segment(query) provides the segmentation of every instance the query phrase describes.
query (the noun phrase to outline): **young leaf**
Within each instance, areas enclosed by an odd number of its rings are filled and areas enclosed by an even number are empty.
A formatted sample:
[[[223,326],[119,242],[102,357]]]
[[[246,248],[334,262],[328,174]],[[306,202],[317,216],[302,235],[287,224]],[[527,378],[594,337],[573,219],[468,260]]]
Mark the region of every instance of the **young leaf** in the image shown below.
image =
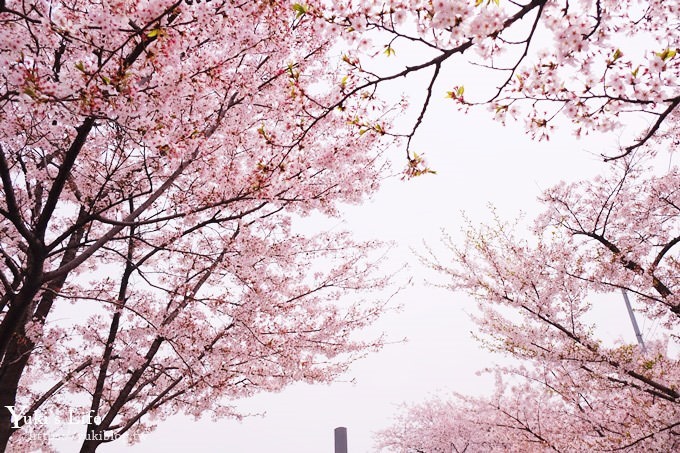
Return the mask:
[[[394,49],[389,45],[388,44],[383,52],[387,57],[389,57],[395,55],[396,55],[396,53]]]
[[[674,49],[667,48],[663,50],[663,51],[655,53],[658,57],[660,57],[664,62],[673,58],[677,55],[677,51]]]
[[[296,14],[296,18],[299,18],[305,15],[308,11],[308,7],[299,3],[296,3],[291,6],[293,10]]]

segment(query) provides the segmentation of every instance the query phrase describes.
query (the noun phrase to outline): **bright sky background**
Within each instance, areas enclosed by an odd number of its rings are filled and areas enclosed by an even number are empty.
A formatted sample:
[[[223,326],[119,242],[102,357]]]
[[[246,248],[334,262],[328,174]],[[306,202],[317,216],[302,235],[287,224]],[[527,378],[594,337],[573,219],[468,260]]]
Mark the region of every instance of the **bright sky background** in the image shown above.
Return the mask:
[[[501,218],[513,219],[523,210],[529,220],[541,209],[536,199],[541,192],[561,179],[572,180],[586,178],[605,169],[599,153],[615,150],[617,137],[594,137],[577,142],[567,128],[557,132],[549,142],[532,143],[519,123],[504,127],[493,121],[492,114],[483,108],[466,115],[456,112],[451,101],[443,98],[448,87],[462,82],[444,77],[435,89],[433,103],[413,143],[413,150],[424,152],[430,166],[439,173],[404,182],[397,177],[385,181],[378,194],[364,205],[347,207],[341,220],[334,220],[330,224],[353,231],[358,238],[392,240],[396,243],[391,256],[391,263],[406,262],[409,266],[402,278],[413,283],[394,298],[394,304],[404,306],[401,312],[388,314],[375,328],[395,340],[407,337],[409,342],[390,345],[354,365],[344,380],[329,386],[295,385],[278,394],[260,395],[237,404],[243,412],[266,412],[266,417],[250,417],[245,420],[197,421],[179,416],[160,424],[157,430],[131,448],[120,441],[100,448],[100,452],[180,452],[193,451],[239,453],[333,453],[333,429],[338,426],[348,427],[349,453],[373,452],[372,433],[388,426],[400,403],[417,401],[452,390],[463,393],[484,393],[492,380],[474,373],[499,358],[482,351],[468,333],[475,328],[466,315],[475,306],[469,298],[426,285],[425,279],[434,277],[418,261],[410,250],[420,247],[424,240],[444,258],[446,252],[439,243],[442,227],[455,237],[463,225],[460,218],[462,210],[475,223],[489,220],[488,203],[494,204]],[[635,341],[621,297],[614,294],[607,301],[610,322],[603,327],[612,337]],[[415,108],[427,80],[423,73],[391,86],[394,94],[411,89]],[[395,173],[405,164],[403,150],[393,150]],[[466,95],[474,93],[475,86],[466,84]],[[397,47],[397,58],[408,60]]]

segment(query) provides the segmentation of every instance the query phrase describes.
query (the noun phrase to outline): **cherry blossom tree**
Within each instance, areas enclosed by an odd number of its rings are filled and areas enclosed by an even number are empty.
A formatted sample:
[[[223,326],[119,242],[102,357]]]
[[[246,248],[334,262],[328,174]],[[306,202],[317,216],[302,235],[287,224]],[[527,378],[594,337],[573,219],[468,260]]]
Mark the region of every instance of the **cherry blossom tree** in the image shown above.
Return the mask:
[[[493,397],[473,398],[457,395],[450,404],[437,400],[408,409],[396,426],[381,434],[382,445],[394,447],[395,451],[450,451],[455,444],[455,451],[487,451],[491,449],[512,451],[672,451],[680,446],[680,361],[668,351],[668,341],[676,340],[680,323],[678,291],[680,264],[675,247],[680,241],[680,173],[676,167],[662,176],[650,176],[650,170],[619,164],[616,172],[592,181],[558,185],[544,193],[545,213],[536,219],[532,240],[521,239],[513,231],[513,226],[498,220],[494,225],[470,229],[463,247],[449,242],[455,261],[452,266],[432,258],[430,265],[451,278],[450,289],[467,291],[479,301],[478,334],[488,348],[516,357],[519,365],[495,368],[499,377]],[[610,293],[622,290],[634,295],[643,316],[658,323],[662,336],[646,339],[644,348],[627,343],[614,344],[601,337],[592,316],[593,294]],[[432,443],[417,443],[417,439],[432,439]]]
[[[616,398],[613,402],[586,399],[594,393],[583,394],[580,407],[566,403],[555,393],[525,381],[521,384],[510,385],[504,384],[496,390],[492,396],[472,398],[468,396],[458,395],[443,399],[439,398],[405,408],[392,427],[379,433],[378,442],[383,450],[414,453],[419,452],[472,452],[495,451],[524,452],[561,451],[674,451],[678,447],[676,425],[665,422],[666,430],[658,431],[664,422],[646,434],[636,430],[642,426],[631,423],[631,416],[622,418],[620,423],[605,424],[602,415],[609,411],[624,415],[623,407],[635,414],[637,401],[626,392],[624,398]],[[658,422],[664,417],[657,413],[653,419]],[[617,436],[621,442],[612,442]]]
[[[261,391],[277,391],[293,381],[328,382],[382,339],[358,340],[352,333],[371,323],[383,309],[383,303],[369,295],[388,282],[376,270],[381,244],[356,242],[343,232],[297,233],[293,219],[315,212],[333,216],[339,202],[355,203],[375,190],[385,170],[383,123],[390,117],[368,90],[343,90],[342,59],[331,51],[334,35],[322,33],[318,22],[287,2],[95,1],[4,1],[0,1],[0,175],[4,197],[0,202],[1,249],[0,394],[0,451],[50,450],[50,435],[58,436],[75,411],[86,426],[81,452],[88,452],[125,434],[133,442],[166,416],[177,412],[239,416],[229,401]]]
[[[536,391],[534,387],[526,386],[513,388],[509,395],[497,390],[492,398],[476,399],[455,394],[449,399],[435,399],[403,408],[392,427],[379,433],[378,439],[380,447],[402,452],[417,453],[434,452],[438,453],[490,451],[505,451],[518,452],[547,450],[546,437],[555,435],[566,441],[566,451],[581,450],[583,446],[573,443],[582,434],[576,430],[582,424],[563,425],[564,419],[559,420],[559,414],[564,408],[557,399]]]

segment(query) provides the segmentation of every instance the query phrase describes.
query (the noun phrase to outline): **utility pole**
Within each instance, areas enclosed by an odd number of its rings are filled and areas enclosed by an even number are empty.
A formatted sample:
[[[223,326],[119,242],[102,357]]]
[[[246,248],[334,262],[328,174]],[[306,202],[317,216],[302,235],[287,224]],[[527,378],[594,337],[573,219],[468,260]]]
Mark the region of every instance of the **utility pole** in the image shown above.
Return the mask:
[[[347,427],[337,427],[334,431],[335,449],[335,453],[348,453],[347,440]]]
[[[622,288],[621,290],[623,295],[624,299],[628,312],[638,343],[644,353],[646,350],[640,330],[636,320],[635,315],[632,309],[626,290]]]

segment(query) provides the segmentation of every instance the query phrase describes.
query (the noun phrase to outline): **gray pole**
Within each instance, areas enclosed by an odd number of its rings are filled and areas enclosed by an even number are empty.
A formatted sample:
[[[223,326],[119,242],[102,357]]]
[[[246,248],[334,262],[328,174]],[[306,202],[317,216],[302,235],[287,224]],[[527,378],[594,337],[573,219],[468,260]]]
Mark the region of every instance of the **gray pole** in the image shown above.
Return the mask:
[[[348,453],[347,440],[347,427],[337,427],[334,431],[335,449],[335,453]]]
[[[638,342],[643,352],[645,352],[645,347],[642,336],[629,300],[626,289],[621,289],[631,322]]]

